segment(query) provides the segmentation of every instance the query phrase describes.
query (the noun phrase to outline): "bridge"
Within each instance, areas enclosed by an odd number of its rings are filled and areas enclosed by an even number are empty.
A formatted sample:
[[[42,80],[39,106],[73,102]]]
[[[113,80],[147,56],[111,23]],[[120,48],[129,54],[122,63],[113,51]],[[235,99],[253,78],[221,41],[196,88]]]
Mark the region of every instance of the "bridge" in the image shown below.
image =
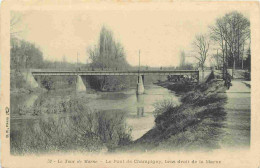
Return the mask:
[[[169,75],[174,75],[178,76],[183,75],[198,75],[199,73],[199,71],[195,70],[145,70],[137,71],[139,70],[125,71],[66,71],[48,70],[33,70],[31,71],[32,75],[47,76],[77,76],[75,75],[85,76],[126,76],[151,75],[160,75],[164,76]]]
[[[137,94],[142,94],[144,91],[143,80],[144,82],[144,76],[149,75],[169,76],[167,75],[175,76],[185,76],[183,75],[191,76],[195,76],[198,82],[199,82],[199,71],[197,70],[139,70],[141,71],[135,70],[128,70],[108,71],[89,71],[81,70],[77,71],[73,70],[63,70],[65,71],[57,70],[46,70],[42,69],[40,70],[35,69],[30,71],[33,76],[77,76],[77,89],[78,91],[82,91],[86,90],[84,83],[82,80],[82,76],[138,76],[137,81]]]

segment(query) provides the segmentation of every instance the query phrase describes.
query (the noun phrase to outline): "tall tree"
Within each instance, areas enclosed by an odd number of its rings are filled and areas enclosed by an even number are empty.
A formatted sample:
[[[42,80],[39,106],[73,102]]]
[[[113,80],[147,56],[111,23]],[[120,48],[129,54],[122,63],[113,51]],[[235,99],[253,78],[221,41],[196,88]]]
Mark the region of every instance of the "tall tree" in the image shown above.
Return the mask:
[[[125,57],[124,49],[121,44],[114,39],[112,31],[106,28],[107,27],[102,27],[100,34],[98,45],[88,48],[87,52],[88,52],[91,62],[91,66],[93,69],[97,68],[102,70],[109,69],[117,70],[122,69],[128,68],[129,66],[126,60],[126,55]],[[96,77],[98,78],[93,77],[93,81],[94,79],[97,86],[98,85],[101,90],[106,90],[107,86],[111,85],[120,84],[119,79],[120,78],[103,76],[104,77]]]
[[[219,45],[222,52],[224,63],[227,67],[233,67],[233,71],[236,67],[237,66],[242,67],[244,55],[244,48],[246,44],[250,41],[250,21],[244,16],[240,13],[236,11],[234,11],[227,14],[223,17],[217,19],[215,25],[210,27],[211,31],[211,38]]]
[[[122,45],[114,40],[112,31],[106,28],[107,27],[102,27],[100,34],[98,46],[94,46],[93,48],[88,48],[87,52],[88,52],[89,55],[92,62],[91,65],[94,68],[109,69],[113,68],[122,69],[128,66],[125,55]]]
[[[194,42],[193,43],[195,49],[197,53],[193,56],[197,59],[199,66],[200,67],[201,67],[203,73],[202,74],[204,77],[204,72],[205,62],[208,56],[208,53],[210,45],[210,41],[207,37],[206,35],[197,35]]]
[[[226,22],[222,18],[218,18],[216,21],[215,25],[210,27],[211,31],[211,37],[212,41],[214,41],[220,48],[222,55],[221,59],[222,61],[222,67],[223,78],[225,78],[225,76],[227,68],[227,46],[225,34],[227,25],[226,26]]]
[[[233,68],[234,70],[237,62],[238,66],[242,57],[241,56],[241,54],[242,46],[248,38],[249,36],[250,28],[249,30],[250,24],[249,20],[242,15],[242,14],[235,11],[235,12],[228,13],[224,18],[227,23],[227,31],[225,35],[226,35],[227,43],[229,47],[232,60],[233,64]]]

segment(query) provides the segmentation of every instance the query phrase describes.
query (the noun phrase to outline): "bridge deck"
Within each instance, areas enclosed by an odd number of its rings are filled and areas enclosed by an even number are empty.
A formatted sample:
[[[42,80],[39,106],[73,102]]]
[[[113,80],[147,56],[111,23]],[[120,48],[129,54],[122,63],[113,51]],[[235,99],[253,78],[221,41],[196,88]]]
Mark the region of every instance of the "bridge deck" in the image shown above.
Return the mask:
[[[48,70],[44,71],[43,70],[39,71],[32,71],[32,74],[36,76],[36,75],[43,76],[74,76],[78,75],[85,76],[110,76],[108,75],[117,76],[124,76],[122,75],[131,76],[144,75],[195,75],[199,74],[199,71],[197,70],[158,70],[140,71],[138,72],[137,70],[133,71],[52,71]]]

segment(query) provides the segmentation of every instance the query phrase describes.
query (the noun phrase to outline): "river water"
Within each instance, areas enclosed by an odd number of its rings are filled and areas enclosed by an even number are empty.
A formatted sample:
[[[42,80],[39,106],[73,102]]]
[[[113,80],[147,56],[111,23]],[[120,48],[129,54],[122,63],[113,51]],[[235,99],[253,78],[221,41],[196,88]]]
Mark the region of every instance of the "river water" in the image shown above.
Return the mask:
[[[103,112],[103,114],[108,113],[108,114],[114,112],[121,113],[121,112],[125,114],[125,118],[124,123],[131,131],[131,136],[133,141],[139,138],[154,126],[154,106],[156,102],[161,101],[165,99],[170,99],[179,105],[179,99],[174,92],[156,85],[150,85],[145,87],[145,94],[141,95],[136,95],[136,90],[133,88],[125,91],[115,92],[98,92],[94,94],[82,93],[72,93],[77,97],[81,99],[87,99],[87,105],[90,109]],[[32,136],[33,132],[37,129],[37,130],[46,129],[46,124],[39,124],[39,120],[44,120],[44,123],[48,123],[53,122],[53,117],[48,116],[54,116],[58,118],[60,124],[65,122],[59,119],[68,116],[62,113],[48,114],[34,115],[20,114],[21,107],[28,110],[36,110],[40,104],[42,105],[47,98],[51,103],[58,104],[60,103],[56,101],[60,98],[67,99],[71,98],[70,93],[57,93],[52,93],[32,94],[25,96],[11,96],[11,144],[21,145],[23,140],[28,142],[28,139],[24,140],[26,136]],[[18,136],[15,134],[21,134],[19,133],[23,132],[23,136]],[[107,115],[103,115],[104,117],[108,116],[113,119],[115,117]]]

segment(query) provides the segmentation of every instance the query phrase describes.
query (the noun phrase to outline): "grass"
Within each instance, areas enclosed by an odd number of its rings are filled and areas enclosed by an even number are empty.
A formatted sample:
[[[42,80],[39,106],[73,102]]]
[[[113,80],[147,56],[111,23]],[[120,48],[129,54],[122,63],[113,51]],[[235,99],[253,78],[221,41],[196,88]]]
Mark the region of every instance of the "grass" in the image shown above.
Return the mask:
[[[79,114],[69,117],[53,117],[43,118],[34,122],[25,122],[17,129],[13,128],[11,132],[11,154],[17,155],[28,154],[35,154],[55,152],[67,152],[71,151],[86,152],[93,152],[110,151],[115,147],[128,144],[131,141],[130,130],[125,124],[124,120],[125,118],[125,114],[116,112],[112,113],[89,111],[87,112],[85,111]]]
[[[186,82],[182,83],[182,82],[177,83],[173,83],[166,81],[167,82],[162,82],[157,84],[159,85],[173,91],[177,94],[183,94],[189,91],[194,89],[196,85],[195,83]]]
[[[154,113],[155,118],[156,118],[162,114],[167,111],[169,111],[173,110],[175,106],[176,106],[174,101],[170,98],[166,98],[168,99],[164,99],[160,101],[157,101],[154,105],[155,109],[153,113]]]

